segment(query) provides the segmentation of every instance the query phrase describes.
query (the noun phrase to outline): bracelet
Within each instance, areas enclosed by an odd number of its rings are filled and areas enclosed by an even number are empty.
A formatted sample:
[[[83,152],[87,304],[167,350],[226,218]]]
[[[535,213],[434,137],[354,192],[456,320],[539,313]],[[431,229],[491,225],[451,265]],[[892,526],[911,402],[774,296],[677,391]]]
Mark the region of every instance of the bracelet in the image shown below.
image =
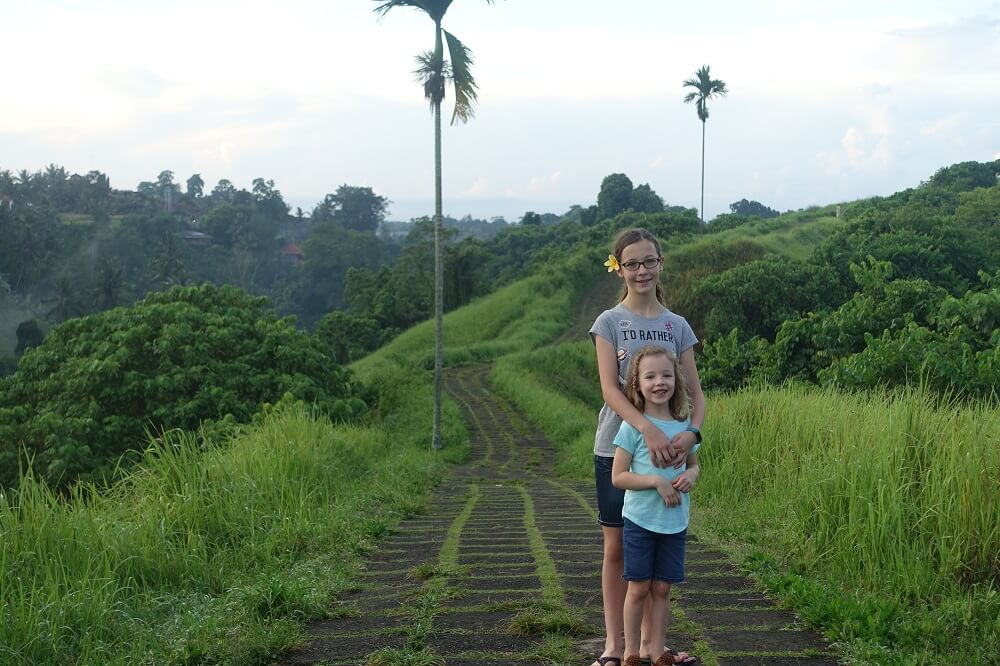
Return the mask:
[[[687,427],[687,432],[691,432],[695,435],[696,439],[696,443],[700,444],[702,441],[702,436],[699,428],[692,425]]]

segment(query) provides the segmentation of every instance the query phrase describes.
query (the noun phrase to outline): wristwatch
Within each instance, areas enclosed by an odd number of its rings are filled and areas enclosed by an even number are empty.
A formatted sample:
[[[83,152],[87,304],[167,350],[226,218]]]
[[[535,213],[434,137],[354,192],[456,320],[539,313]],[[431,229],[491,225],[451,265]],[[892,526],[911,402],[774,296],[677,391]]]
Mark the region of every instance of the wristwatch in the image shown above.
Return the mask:
[[[687,431],[694,433],[696,439],[696,443],[700,444],[702,441],[702,436],[699,428],[692,425],[693,426],[688,426]]]

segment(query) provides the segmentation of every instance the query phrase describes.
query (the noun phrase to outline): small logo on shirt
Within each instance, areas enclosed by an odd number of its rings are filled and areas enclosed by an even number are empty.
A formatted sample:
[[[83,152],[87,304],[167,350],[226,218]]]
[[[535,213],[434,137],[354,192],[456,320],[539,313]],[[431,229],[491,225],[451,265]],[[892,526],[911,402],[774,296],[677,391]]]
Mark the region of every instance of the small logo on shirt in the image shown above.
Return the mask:
[[[620,320],[619,323],[619,328],[624,329],[629,328],[633,325],[631,320]]]
[[[665,329],[668,331],[672,331],[673,327],[673,324],[670,322],[666,322],[665,325]]]
[[[619,362],[623,362],[628,356],[628,350],[625,348],[619,348],[617,352],[617,357]]]

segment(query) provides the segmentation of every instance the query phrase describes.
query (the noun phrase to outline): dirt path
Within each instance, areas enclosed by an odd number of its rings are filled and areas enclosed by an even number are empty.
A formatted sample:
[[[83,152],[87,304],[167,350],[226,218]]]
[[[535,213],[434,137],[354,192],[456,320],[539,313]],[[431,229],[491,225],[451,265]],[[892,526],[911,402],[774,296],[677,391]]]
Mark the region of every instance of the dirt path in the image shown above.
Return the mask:
[[[347,596],[335,609],[341,617],[309,626],[310,643],[282,658],[281,664],[363,665],[374,651],[389,648],[426,651],[448,665],[495,664],[589,664],[601,650],[600,533],[592,506],[593,487],[559,480],[552,471],[553,450],[544,437],[489,388],[487,366],[455,368],[447,372],[447,390],[459,404],[470,429],[472,452],[469,463],[456,469],[436,491],[426,515],[404,521],[383,543],[368,567],[365,591]],[[724,666],[758,664],[812,666],[836,664],[817,633],[802,629],[793,615],[776,607],[719,551],[703,545],[690,535],[687,568],[689,582],[678,587],[668,644],[680,650],[694,651],[706,661]],[[551,627],[565,607],[580,612],[587,626],[567,638],[548,638],[535,626],[540,622]]]

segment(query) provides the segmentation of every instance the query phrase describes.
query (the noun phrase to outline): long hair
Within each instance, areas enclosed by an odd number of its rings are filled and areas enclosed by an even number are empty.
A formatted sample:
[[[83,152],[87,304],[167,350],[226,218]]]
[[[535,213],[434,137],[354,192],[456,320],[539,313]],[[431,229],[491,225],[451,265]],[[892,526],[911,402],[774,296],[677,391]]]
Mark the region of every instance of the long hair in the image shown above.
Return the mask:
[[[620,263],[622,254],[625,248],[633,244],[644,240],[651,242],[654,246],[658,256],[662,258],[662,253],[660,245],[655,236],[650,232],[642,228],[634,228],[621,231],[616,238],[613,247],[613,254]],[[658,280],[655,289],[655,295],[660,304],[666,306],[662,289]],[[625,282],[623,293],[619,301],[624,301],[628,294],[628,286]]]
[[[673,366],[675,381],[673,394],[670,399],[669,406],[672,416],[677,420],[684,420],[690,415],[691,407],[689,384],[676,355],[664,348],[651,346],[640,349],[635,355],[632,361],[625,387],[625,395],[640,412],[644,411],[645,399],[639,388],[640,364],[643,359],[655,356],[666,356],[672,362]]]

